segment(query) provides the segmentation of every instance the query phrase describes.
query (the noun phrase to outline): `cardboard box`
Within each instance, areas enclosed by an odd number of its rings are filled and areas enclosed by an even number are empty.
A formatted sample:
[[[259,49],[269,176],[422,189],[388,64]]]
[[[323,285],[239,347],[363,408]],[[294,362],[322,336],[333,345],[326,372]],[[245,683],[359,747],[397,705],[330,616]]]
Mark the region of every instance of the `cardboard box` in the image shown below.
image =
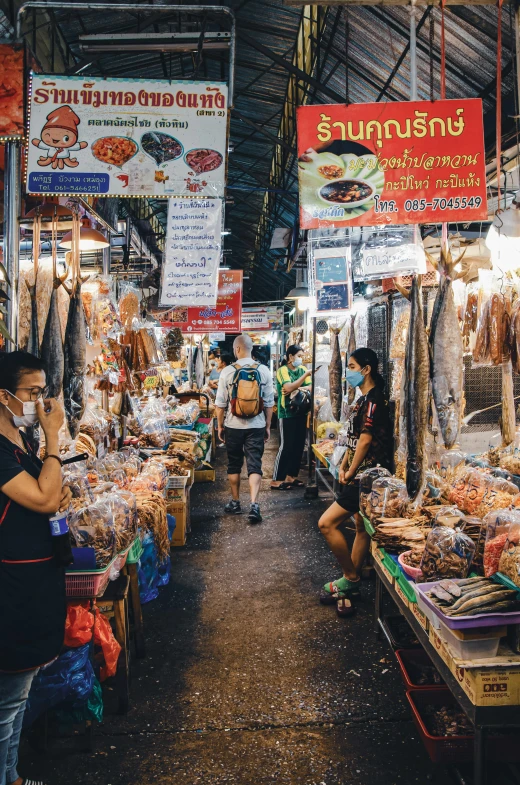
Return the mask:
[[[402,589],[398,580],[394,580],[394,588],[395,592],[400,599],[407,608],[411,608],[411,604]]]
[[[423,629],[427,632],[429,632],[429,620],[419,607],[418,602],[410,602],[409,607],[412,613]]]
[[[167,504],[167,513],[174,516],[176,520],[176,526],[172,540],[172,546],[179,547],[186,545],[186,538],[189,528],[189,497],[181,501],[172,501]]]
[[[458,659],[451,655],[449,646],[439,635],[436,630],[430,627],[429,638],[433,646],[456,679],[472,703],[477,706],[499,706],[520,705],[520,655],[515,655],[506,647],[500,648],[497,657],[471,661]]]
[[[376,543],[373,540],[371,543],[371,550],[372,556],[374,560],[384,572],[386,578],[390,584],[394,585],[395,581],[394,576],[389,572],[384,563],[384,559],[386,554],[382,549],[378,547]]]
[[[194,475],[194,482],[215,482],[216,476],[216,470],[208,464],[204,463],[201,468],[195,470]]]

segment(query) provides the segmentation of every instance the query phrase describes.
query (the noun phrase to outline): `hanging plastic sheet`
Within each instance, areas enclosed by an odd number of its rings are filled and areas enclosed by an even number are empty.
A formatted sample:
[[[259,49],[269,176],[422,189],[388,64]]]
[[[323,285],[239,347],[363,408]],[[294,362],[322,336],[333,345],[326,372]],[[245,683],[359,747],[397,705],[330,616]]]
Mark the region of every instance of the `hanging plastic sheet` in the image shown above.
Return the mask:
[[[152,534],[147,532],[142,540],[143,552],[140,561],[138,573],[140,598],[142,605],[157,598],[159,586],[159,575],[157,549]]]
[[[420,235],[413,225],[402,226],[365,227],[351,227],[350,232],[353,276],[355,281],[363,281],[387,278],[392,278],[398,275],[421,273],[426,273],[426,260]]]

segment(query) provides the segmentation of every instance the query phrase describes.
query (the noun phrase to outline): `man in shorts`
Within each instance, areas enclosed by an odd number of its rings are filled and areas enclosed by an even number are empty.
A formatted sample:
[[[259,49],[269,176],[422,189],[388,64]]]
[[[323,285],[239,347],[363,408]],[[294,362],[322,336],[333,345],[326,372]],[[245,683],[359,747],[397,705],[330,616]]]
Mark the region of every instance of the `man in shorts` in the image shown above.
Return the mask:
[[[261,522],[262,518],[257,500],[260,488],[262,475],[262,461],[265,442],[269,439],[274,400],[273,382],[269,369],[264,365],[256,363],[251,356],[253,345],[251,338],[245,334],[237,337],[233,345],[236,361],[221,371],[215,403],[217,417],[219,438],[226,443],[228,458],[228,476],[232,499],[224,508],[227,514],[242,514],[240,499],[240,476],[245,456],[248,473],[251,501],[248,519],[252,524]],[[238,366],[249,367],[257,367],[261,380],[260,394],[263,401],[263,411],[250,418],[239,417],[232,413],[230,405],[234,377]]]

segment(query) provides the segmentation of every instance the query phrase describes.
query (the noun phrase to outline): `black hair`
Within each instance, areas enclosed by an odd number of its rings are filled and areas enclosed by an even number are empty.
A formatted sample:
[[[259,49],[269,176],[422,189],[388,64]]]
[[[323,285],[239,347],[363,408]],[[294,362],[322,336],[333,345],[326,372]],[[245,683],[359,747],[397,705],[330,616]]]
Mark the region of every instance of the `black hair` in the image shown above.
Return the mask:
[[[384,377],[378,372],[379,361],[376,353],[372,349],[361,347],[353,351],[349,356],[354,358],[361,368],[370,367],[371,371],[371,376],[378,388],[384,391],[385,385]]]
[[[294,357],[299,351],[303,351],[303,349],[300,345],[295,344],[288,346],[285,352],[285,357],[281,365],[287,365],[289,360],[289,356],[291,355]]]
[[[45,363],[39,358],[34,355],[24,351],[17,350],[12,352],[0,353],[0,383],[1,389],[6,389],[13,393],[18,388],[21,378],[25,373],[37,371],[46,371]]]
[[[231,353],[227,352],[221,352],[218,358],[223,363],[227,366],[231,365],[234,361],[232,356]]]

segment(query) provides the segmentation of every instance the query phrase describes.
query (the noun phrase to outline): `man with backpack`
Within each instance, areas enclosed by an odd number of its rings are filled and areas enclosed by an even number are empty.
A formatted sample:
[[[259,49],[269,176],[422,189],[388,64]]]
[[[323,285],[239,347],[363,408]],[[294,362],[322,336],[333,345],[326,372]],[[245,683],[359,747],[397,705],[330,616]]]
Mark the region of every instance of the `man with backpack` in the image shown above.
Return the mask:
[[[251,355],[253,344],[251,338],[245,334],[237,337],[233,345],[236,362],[226,367],[221,373],[215,402],[218,426],[218,436],[226,445],[228,456],[228,476],[232,498],[224,509],[227,514],[242,514],[240,500],[240,476],[245,456],[247,467],[251,497],[251,503],[248,519],[252,524],[263,521],[257,500],[261,483],[264,446],[270,435],[271,418],[274,405],[274,393],[271,373],[267,367],[254,361]]]

